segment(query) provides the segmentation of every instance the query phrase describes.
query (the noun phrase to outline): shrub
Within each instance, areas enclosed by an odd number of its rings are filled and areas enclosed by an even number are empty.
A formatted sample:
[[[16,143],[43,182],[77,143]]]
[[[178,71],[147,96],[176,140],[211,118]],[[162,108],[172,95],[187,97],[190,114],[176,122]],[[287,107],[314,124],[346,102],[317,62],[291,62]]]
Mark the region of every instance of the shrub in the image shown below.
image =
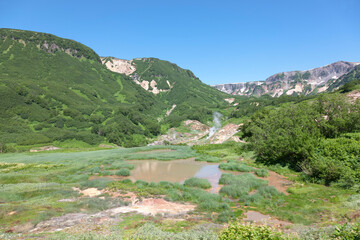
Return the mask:
[[[258,176],[261,177],[265,177],[269,176],[269,174],[267,170],[265,169],[257,169],[253,172]]]
[[[207,179],[203,179],[197,178],[194,177],[194,178],[187,179],[184,183],[185,186],[196,187],[197,187],[205,189],[211,188],[211,184],[210,183]]]
[[[118,170],[115,174],[119,176],[130,176],[130,172],[129,169],[125,168],[121,168],[123,169]]]
[[[277,240],[284,239],[284,235],[280,232],[277,232],[273,229],[267,226],[259,226],[251,224],[247,224],[243,225],[243,224],[236,222],[238,223],[231,223],[227,228],[220,232],[219,236],[219,240],[247,240],[245,239],[254,240]]]
[[[358,210],[360,210],[360,194],[358,194],[350,196],[344,204],[346,207]]]
[[[360,142],[353,139],[343,138],[336,138],[334,139],[326,139],[320,142],[319,146],[314,154],[307,163],[302,165],[303,170],[313,178],[325,181],[325,185],[329,185],[335,183],[340,187],[349,188],[360,183],[359,179],[360,163],[359,154],[360,156]]]
[[[335,239],[355,240],[356,240],[360,239],[360,221],[359,223],[353,224],[345,224],[336,228],[333,237]]]

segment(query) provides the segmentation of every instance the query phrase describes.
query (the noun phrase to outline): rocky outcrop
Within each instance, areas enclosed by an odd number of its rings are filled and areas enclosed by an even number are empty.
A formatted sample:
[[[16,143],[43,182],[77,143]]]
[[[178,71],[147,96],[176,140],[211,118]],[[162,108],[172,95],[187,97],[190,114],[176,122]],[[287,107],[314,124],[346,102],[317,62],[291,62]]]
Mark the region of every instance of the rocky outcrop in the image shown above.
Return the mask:
[[[132,60],[128,60],[120,59],[112,57],[100,57],[101,60],[104,65],[110,70],[114,72],[120,73],[122,74],[129,75],[136,71],[136,69],[134,65],[132,64]]]
[[[296,71],[284,72],[272,75],[264,81],[248,82],[243,83],[223,84],[212,86],[222,91],[234,95],[257,96],[268,94],[274,97],[278,97],[284,94],[288,95],[299,94],[307,95],[312,93],[323,92],[327,90],[332,83],[342,76],[353,70],[359,63],[339,61],[322,67],[304,71]]]
[[[173,85],[170,84],[169,80],[166,80],[167,86],[166,84],[167,89],[163,89],[158,86],[158,81],[159,80],[155,81],[156,77],[150,81],[141,79],[139,75],[135,72],[136,70],[136,65],[133,61],[133,60],[129,60],[120,59],[112,57],[100,57],[101,60],[104,65],[111,71],[123,74],[124,74],[131,77],[136,84],[140,85],[143,89],[156,95],[160,93],[161,92],[166,92],[173,88]],[[146,58],[138,58],[134,60],[143,61],[149,60]],[[160,76],[155,76],[158,77],[162,77]]]

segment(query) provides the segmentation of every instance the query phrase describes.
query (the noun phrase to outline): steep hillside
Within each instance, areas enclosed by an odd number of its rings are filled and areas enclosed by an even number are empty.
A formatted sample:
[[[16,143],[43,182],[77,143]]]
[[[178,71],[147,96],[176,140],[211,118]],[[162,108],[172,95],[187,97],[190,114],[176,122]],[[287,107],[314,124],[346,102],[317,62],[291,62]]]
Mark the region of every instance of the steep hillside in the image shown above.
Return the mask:
[[[353,82],[360,79],[360,65],[357,65],[353,70],[346,74],[342,76],[338,79],[332,82],[329,86],[328,91],[332,91],[337,89],[342,86],[346,87],[345,86],[345,85],[349,86],[350,84],[355,86],[356,84],[357,83]]]
[[[109,141],[125,146],[145,144],[145,137],[150,137],[159,133],[160,127],[156,118],[165,114],[166,106],[152,94],[145,91],[126,76],[107,70],[96,53],[88,47],[74,41],[64,39],[48,34],[25,31],[5,29],[0,29],[0,94],[2,101],[0,105],[0,143],[32,144],[51,142],[55,140],[63,140],[75,138],[93,144],[103,141],[104,137]]]
[[[203,83],[189,70],[183,69],[172,63],[154,58],[141,58],[130,60],[130,61],[118,59],[111,57],[102,58],[102,60],[109,70],[120,73],[123,73],[130,76],[136,84],[140,85],[145,90],[151,93],[162,102],[168,104],[167,119],[174,123],[175,120],[177,126],[182,120],[191,119],[203,121],[211,119],[212,115],[212,110],[218,108],[227,107],[229,104],[225,99],[229,98],[229,95],[221,92]]]
[[[285,94],[288,95],[297,95],[301,94],[306,95],[332,90],[335,86],[338,87],[346,83],[341,80],[341,77],[354,70],[360,63],[355,63],[340,61],[322,67],[304,71],[298,71],[284,72],[272,75],[264,81],[263,81],[229,84],[214,85],[214,87],[224,92],[235,95],[258,96],[268,94],[274,97],[278,97]]]

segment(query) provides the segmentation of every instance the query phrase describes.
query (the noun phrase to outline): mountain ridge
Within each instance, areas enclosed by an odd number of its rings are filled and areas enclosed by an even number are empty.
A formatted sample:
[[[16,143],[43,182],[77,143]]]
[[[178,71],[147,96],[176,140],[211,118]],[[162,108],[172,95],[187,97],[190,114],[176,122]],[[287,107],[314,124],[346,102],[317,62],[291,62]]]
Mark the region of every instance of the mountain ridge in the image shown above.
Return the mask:
[[[239,83],[221,84],[213,85],[213,87],[221,91],[234,95],[257,96],[268,94],[274,97],[278,97],[284,94],[289,95],[297,95],[301,94],[306,95],[318,93],[326,91],[331,87],[331,85],[343,76],[355,69],[360,63],[358,62],[353,62],[339,61],[324,66],[307,70],[282,72],[271,75],[264,81],[259,81]],[[338,86],[343,85],[338,83]]]

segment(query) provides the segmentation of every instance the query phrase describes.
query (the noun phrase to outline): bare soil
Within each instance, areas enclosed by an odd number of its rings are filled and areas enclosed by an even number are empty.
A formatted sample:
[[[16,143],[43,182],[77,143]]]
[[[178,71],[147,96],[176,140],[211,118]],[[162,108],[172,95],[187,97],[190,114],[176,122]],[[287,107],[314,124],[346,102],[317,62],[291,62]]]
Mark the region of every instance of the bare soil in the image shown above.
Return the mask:
[[[293,182],[290,181],[283,176],[280,175],[272,171],[268,171],[270,176],[266,177],[260,179],[264,179],[268,181],[268,185],[270,186],[274,186],[278,191],[284,193],[285,195],[289,195],[289,192],[288,194],[287,189],[291,186]]]
[[[21,229],[16,229],[17,231],[28,232],[45,232],[60,231],[64,229],[79,225],[94,225],[106,223],[114,223],[122,221],[121,215],[127,213],[132,213],[132,212],[144,215],[156,216],[160,215],[171,218],[186,217],[188,212],[193,211],[197,205],[176,203],[167,201],[162,198],[148,198],[140,200],[133,192],[124,193],[95,190],[91,188],[79,192],[89,197],[95,197],[103,193],[107,193],[114,198],[121,198],[126,201],[130,205],[109,209],[92,214],[84,213],[70,213],[59,217],[55,217],[39,223],[35,227],[31,225],[22,226]]]
[[[256,224],[263,225],[265,224],[270,226],[279,227],[283,227],[288,226],[293,224],[291,223],[286,221],[282,221],[270,216],[271,215],[265,215],[259,212],[250,210],[245,213],[246,218],[245,216],[244,220],[248,222],[252,222]]]

